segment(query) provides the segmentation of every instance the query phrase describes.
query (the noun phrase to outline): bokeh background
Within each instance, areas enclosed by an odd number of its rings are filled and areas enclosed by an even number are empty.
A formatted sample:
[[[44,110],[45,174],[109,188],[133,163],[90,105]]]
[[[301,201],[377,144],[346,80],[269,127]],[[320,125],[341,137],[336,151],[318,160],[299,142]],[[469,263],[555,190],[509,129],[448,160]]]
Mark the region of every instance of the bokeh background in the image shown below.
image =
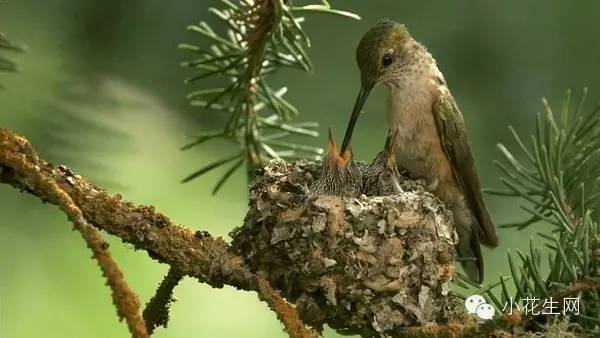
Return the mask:
[[[220,173],[216,171],[186,185],[178,182],[195,169],[235,150],[235,145],[218,141],[185,153],[177,150],[197,132],[218,126],[222,120],[215,115],[188,106],[184,95],[193,88],[184,86],[183,79],[190,74],[178,64],[189,56],[175,47],[181,42],[202,43],[197,35],[185,31],[185,26],[203,20],[216,23],[206,10],[218,1],[96,0],[5,1],[0,7],[0,29],[13,40],[29,45],[29,52],[16,56],[21,66],[22,74],[0,74],[0,82],[7,88],[0,92],[0,125],[27,136],[48,160],[73,167],[75,171],[137,203],[152,204],[179,223],[226,237],[231,229],[241,223],[246,209],[246,182],[243,170],[235,174],[216,198],[209,194]],[[325,129],[331,126],[340,139],[358,88],[358,74],[354,60],[354,49],[363,32],[381,17],[389,17],[406,24],[416,38],[425,44],[436,58],[467,121],[477,166],[485,187],[501,187],[493,160],[500,157],[495,145],[500,141],[514,147],[507,125],[512,125],[525,136],[531,132],[536,112],[541,110],[540,98],[546,95],[556,108],[568,87],[578,96],[584,86],[590,87],[589,109],[600,96],[598,17],[600,1],[443,1],[349,0],[333,2],[335,6],[362,15],[362,22],[317,14],[307,16],[306,29],[314,44],[309,52],[316,66],[313,75],[291,70],[281,72],[271,81],[289,86],[288,99],[301,110],[301,119],[321,122],[321,138],[306,141],[315,145],[325,144]],[[126,325],[117,321],[107,286],[78,233],[73,232],[63,213],[7,186],[0,186],[0,337],[127,337]],[[179,301],[174,305],[168,330],[159,329],[155,337],[284,337],[280,323],[255,294],[225,288],[216,290],[186,278],[175,291]],[[111,239],[113,253],[143,302],[148,300],[167,268],[152,261],[145,254]],[[384,143],[384,90],[378,90],[369,100],[353,141],[358,159],[370,160]],[[507,275],[506,248],[523,247],[543,225],[521,232],[500,229],[501,248],[485,252],[488,282],[497,280],[499,274]],[[517,201],[488,196],[489,207],[497,224],[521,220],[524,216]],[[337,336],[327,329],[326,337]]]

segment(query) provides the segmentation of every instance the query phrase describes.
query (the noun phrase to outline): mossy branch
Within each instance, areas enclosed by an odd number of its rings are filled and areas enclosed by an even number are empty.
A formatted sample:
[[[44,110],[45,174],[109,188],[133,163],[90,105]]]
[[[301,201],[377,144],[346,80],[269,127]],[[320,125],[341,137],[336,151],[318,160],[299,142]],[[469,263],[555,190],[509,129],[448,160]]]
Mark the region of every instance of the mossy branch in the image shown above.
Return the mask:
[[[262,278],[250,271],[241,258],[232,252],[228,244],[220,238],[214,238],[205,232],[192,230],[172,223],[169,218],[159,213],[151,206],[139,206],[122,200],[121,196],[109,194],[106,190],[91,183],[64,166],[55,166],[38,157],[37,153],[25,138],[0,128],[0,183],[4,183],[39,197],[42,201],[57,205],[65,212],[82,232],[114,290],[114,298],[119,314],[127,319],[134,337],[147,337],[145,325],[138,312],[139,304],[122,279],[122,275],[108,254],[105,243],[97,234],[100,229],[120,238],[138,249],[147,251],[149,256],[176,269],[180,274],[190,276],[217,288],[227,284],[241,289],[257,291],[282,320],[291,337],[312,337],[312,331],[305,327],[293,307],[284,307],[285,300],[265,284]]]
[[[181,280],[183,276],[176,268],[170,268],[167,274],[159,286],[154,297],[149,301],[143,312],[143,316],[148,333],[152,334],[157,327],[161,326],[166,328],[169,320],[169,310],[171,305],[175,300],[173,293],[174,289]]]
[[[302,315],[298,313],[297,306],[305,310],[314,305],[333,299],[331,294],[321,295],[322,299],[301,297],[295,306],[287,302],[293,297],[289,283],[286,290],[278,288],[286,284],[274,283],[286,272],[275,266],[269,270],[258,268],[267,251],[253,259],[239,257],[236,252],[246,252],[240,247],[232,247],[222,239],[213,237],[204,231],[196,231],[173,223],[168,217],[155,211],[153,206],[140,206],[122,200],[121,196],[109,194],[105,189],[91,183],[65,166],[55,166],[40,158],[27,140],[4,129],[0,129],[0,182],[36,196],[45,202],[58,205],[82,231],[109,279],[109,284],[115,289],[113,297],[119,313],[125,316],[135,337],[143,337],[146,330],[143,320],[139,316],[139,302],[128,288],[110,257],[105,243],[97,234],[100,228],[141,250],[145,250],[151,258],[170,266],[171,271],[144,313],[150,333],[158,325],[165,324],[166,305],[171,298],[172,290],[181,276],[189,276],[217,288],[227,284],[240,289],[257,291],[260,299],[266,302],[283,324],[290,337],[315,337],[319,335],[318,330],[306,328]],[[457,311],[457,320],[409,327],[389,333],[393,336],[412,337],[468,337],[501,332],[512,334],[526,327],[529,320],[526,316],[503,316],[482,326]],[[565,292],[580,292],[592,285],[595,290],[599,283],[589,280],[587,284],[577,284],[573,290],[561,290]],[[303,215],[291,211],[281,215],[288,223]],[[407,216],[409,220],[425,216],[397,214],[400,220]],[[284,240],[274,246],[272,250],[283,250]],[[352,293],[338,295],[336,299],[353,298]],[[380,279],[364,284],[374,288]],[[332,214],[330,222],[341,222]],[[352,324],[336,322],[341,328]],[[299,278],[309,283],[309,275]],[[291,264],[288,273],[299,264]],[[378,319],[381,324],[386,317],[381,315]],[[358,241],[361,248],[369,243]],[[286,198],[284,194],[273,198],[279,199]],[[283,232],[277,231],[278,236],[285,236]],[[299,238],[300,243],[306,240]],[[364,253],[358,256],[366,257]]]
[[[57,205],[67,216],[73,224],[75,229],[79,231],[96,259],[112,291],[112,298],[117,310],[117,314],[120,319],[125,319],[133,338],[145,338],[149,337],[145,324],[139,313],[140,304],[137,296],[127,284],[121,271],[108,250],[109,244],[103,240],[99,230],[90,224],[84,216],[83,212],[67,192],[51,177],[41,170],[40,162],[35,153],[30,149],[26,153],[10,151],[11,146],[25,150],[29,144],[22,138],[12,137],[0,128],[0,182],[16,184],[21,180],[27,183],[21,186],[29,191],[37,191],[42,199]]]

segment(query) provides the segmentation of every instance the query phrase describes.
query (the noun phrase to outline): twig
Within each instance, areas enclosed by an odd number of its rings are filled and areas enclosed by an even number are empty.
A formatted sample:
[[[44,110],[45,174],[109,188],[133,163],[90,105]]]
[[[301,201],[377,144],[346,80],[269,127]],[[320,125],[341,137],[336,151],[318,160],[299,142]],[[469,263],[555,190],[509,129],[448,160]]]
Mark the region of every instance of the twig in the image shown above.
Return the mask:
[[[587,279],[573,283],[567,286],[562,287],[558,286],[553,289],[550,293],[551,297],[549,298],[556,298],[562,300],[573,295],[577,294],[581,292],[592,291],[600,290],[600,278],[589,278]]]
[[[9,168],[26,176],[28,181],[28,187],[42,193],[47,200],[54,201],[66,215],[80,233],[93,253],[93,256],[97,261],[112,291],[113,302],[116,307],[118,316],[121,320],[125,319],[134,338],[142,338],[149,337],[143,320],[139,314],[140,303],[136,295],[127,284],[121,271],[108,250],[108,244],[103,239],[99,231],[88,223],[79,207],[74,203],[73,199],[52,180],[45,176],[40,167],[30,161],[32,157],[32,153],[25,154],[13,153],[5,151],[5,142],[2,138],[0,145],[0,164],[5,165]],[[3,169],[3,175],[4,179],[5,174]]]
[[[164,215],[156,212],[152,206],[139,206],[122,200],[121,196],[109,194],[106,190],[94,185],[65,166],[56,167],[40,158],[26,139],[0,127],[0,183],[5,183],[38,197],[43,201],[58,205],[73,220],[77,227],[81,227],[85,238],[90,240],[90,245],[111,283],[120,288],[112,295],[119,307],[123,305],[123,310],[119,309],[119,315],[124,314],[129,321],[132,313],[137,313],[140,304],[131,300],[131,290],[122,288],[125,284],[119,271],[111,260],[104,241],[94,235],[99,232],[94,228],[102,229],[139,249],[147,251],[150,257],[168,265],[182,275],[191,276],[214,287],[219,288],[226,284],[245,290],[253,290],[259,292],[261,300],[266,301],[284,324],[291,337],[316,337],[313,333],[303,325],[295,308],[288,304],[265,280],[249,270],[241,258],[232,252],[229,245],[222,238],[214,238],[204,231],[196,231],[175,224]],[[144,321],[138,316],[135,329],[146,334],[135,337],[147,337]]]
[[[169,309],[173,300],[173,290],[182,278],[182,274],[173,268],[170,268],[167,274],[159,286],[154,297],[149,301],[143,312],[143,317],[146,324],[146,327],[149,334],[153,333],[155,328],[161,326],[166,328],[169,320]]]
[[[154,206],[143,206],[124,201],[120,195],[112,195],[102,188],[91,183],[65,166],[56,167],[40,158],[26,139],[0,128],[0,153],[2,157],[0,183],[6,183],[36,196],[46,202],[59,205],[60,201],[32,183],[38,181],[31,175],[41,175],[46,180],[56,183],[73,201],[79,207],[85,220],[98,229],[104,230],[139,249],[147,251],[150,257],[178,269],[182,274],[194,277],[214,287],[221,287],[226,284],[246,290],[257,290],[257,285],[254,276],[245,265],[242,258],[231,252],[228,245],[224,240],[174,224],[168,217],[155,211]],[[14,161],[25,162],[34,172],[17,167]]]
[[[257,279],[259,288],[259,298],[267,303],[272,310],[276,313],[278,318],[284,325],[287,333],[293,338],[312,338],[320,336],[316,332],[307,328],[302,321],[294,307],[284,300],[279,293],[271,287],[267,280],[257,275]]]

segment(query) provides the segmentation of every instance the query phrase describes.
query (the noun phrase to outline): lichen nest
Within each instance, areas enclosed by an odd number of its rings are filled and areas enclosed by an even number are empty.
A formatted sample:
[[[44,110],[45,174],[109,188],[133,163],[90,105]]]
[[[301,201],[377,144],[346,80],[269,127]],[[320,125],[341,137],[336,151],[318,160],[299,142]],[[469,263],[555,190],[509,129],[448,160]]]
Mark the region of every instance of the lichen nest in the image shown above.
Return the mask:
[[[292,164],[274,160],[257,175],[251,187],[249,211],[242,226],[232,231],[233,247],[251,268],[264,274],[276,288],[280,289],[288,301],[295,303],[303,320],[308,324],[320,330],[325,323],[341,333],[358,334],[367,337],[385,335],[398,335],[404,328],[432,322],[442,323],[450,319],[454,302],[449,295],[451,278],[454,272],[453,260],[457,236],[452,225],[452,215],[438,199],[424,188],[423,182],[404,178],[401,183],[403,190],[401,194],[389,196],[362,196],[358,198],[345,198],[328,196],[308,197],[308,189],[319,174],[320,164],[303,161]]]

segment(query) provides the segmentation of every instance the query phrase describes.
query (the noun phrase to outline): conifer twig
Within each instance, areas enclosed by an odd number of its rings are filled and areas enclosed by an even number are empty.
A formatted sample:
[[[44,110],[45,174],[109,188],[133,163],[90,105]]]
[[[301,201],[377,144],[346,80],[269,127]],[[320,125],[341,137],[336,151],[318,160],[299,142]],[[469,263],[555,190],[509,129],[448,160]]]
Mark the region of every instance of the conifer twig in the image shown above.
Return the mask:
[[[160,326],[166,328],[169,320],[169,310],[171,305],[174,300],[173,290],[182,279],[183,275],[174,268],[171,267],[158,288],[153,298],[148,303],[143,312],[143,316],[148,333],[152,334],[157,327]]]
[[[273,289],[267,280],[260,276],[256,277],[258,282],[259,298],[267,303],[272,310],[276,313],[278,318],[283,324],[287,332],[291,338],[314,338],[319,336],[319,334],[308,328],[303,323],[294,307],[284,300],[281,296],[278,291]]]
[[[35,161],[36,157],[34,153],[19,154],[8,151],[6,139],[0,138],[0,167],[3,167],[2,178],[7,178],[6,170],[12,170],[20,177],[27,180],[27,188],[39,192],[43,199],[55,203],[67,216],[74,226],[81,234],[88,246],[92,250],[93,256],[97,261],[112,291],[112,298],[117,310],[118,318],[126,320],[133,338],[144,338],[149,337],[144,322],[139,313],[140,304],[137,296],[127,284],[121,271],[108,250],[108,243],[104,241],[99,231],[90,224],[83,215],[82,211],[69,195],[53,180],[45,175]],[[25,139],[16,139],[23,144]]]
[[[4,34],[0,32],[0,51],[18,52],[22,52],[25,48],[16,44],[15,44],[8,40]],[[16,62],[0,54],[0,72],[18,72],[19,70],[18,66]],[[0,89],[3,88],[0,84]]]
[[[357,15],[348,12],[335,10],[326,3],[294,7],[289,2],[281,0],[234,1],[222,0],[219,8],[208,8],[220,21],[225,29],[216,30],[206,22],[188,26],[188,30],[202,36],[205,41],[200,44],[180,44],[180,48],[193,53],[197,59],[183,62],[182,66],[193,70],[196,74],[186,79],[184,83],[193,83],[210,77],[220,78],[224,84],[215,88],[194,90],[188,96],[191,105],[230,115],[221,130],[205,132],[198,135],[182,149],[187,150],[211,140],[219,138],[236,142],[242,150],[240,154],[227,156],[201,168],[184,179],[184,183],[197,178],[211,170],[226,166],[223,175],[212,192],[217,193],[227,179],[245,164],[248,177],[252,177],[254,169],[271,159],[289,158],[293,159],[311,157],[319,160],[322,149],[285,141],[289,135],[318,136],[315,123],[294,125],[290,120],[298,115],[298,110],[283,97],[288,87],[274,88],[268,83],[268,76],[281,68],[295,68],[310,72],[312,65],[306,50],[310,46],[310,42],[301,25],[304,19],[294,14],[308,12],[327,13],[357,19]]]
[[[265,301],[283,322],[289,334],[295,337],[312,337],[311,331],[305,327],[294,307],[288,304],[268,283],[265,279],[250,271],[242,259],[230,250],[230,246],[220,238],[214,238],[204,231],[195,231],[175,224],[167,217],[159,213],[151,206],[139,206],[122,200],[121,196],[109,194],[106,190],[89,182],[65,166],[55,166],[40,158],[26,139],[0,127],[0,183],[4,183],[38,197],[43,201],[60,206],[83,232],[85,238],[90,240],[91,246],[110,283],[116,290],[113,295],[119,314],[125,316],[136,337],[147,337],[146,325],[138,313],[139,302],[133,299],[133,293],[127,288],[120,272],[111,261],[105,242],[95,235],[102,229],[139,249],[146,250],[151,258],[170,265],[175,274],[191,276],[216,288],[221,288],[226,284],[245,290],[253,290],[259,292],[261,300]],[[168,284],[174,284],[175,277]],[[164,289],[172,288],[168,285]]]
[[[509,290],[504,280],[500,280],[501,292],[500,297],[496,297],[490,288],[484,292],[499,310],[510,301],[522,302],[526,299],[539,299],[542,303],[548,299],[565,297],[576,294],[580,299],[582,313],[569,319],[580,325],[589,334],[599,333],[600,303],[600,261],[595,258],[595,249],[600,238],[599,190],[600,156],[600,107],[584,114],[583,108],[587,93],[585,89],[578,103],[572,106],[570,90],[558,110],[552,109],[547,100],[542,98],[543,112],[537,115],[535,128],[528,146],[512,127],[510,129],[523,156],[522,161],[502,144],[497,145],[505,160],[496,163],[505,175],[501,180],[507,188],[503,191],[488,191],[493,194],[523,198],[526,203],[521,207],[530,214],[530,219],[508,226],[521,230],[535,223],[542,222],[552,227],[551,231],[538,232],[541,241],[545,241],[546,251],[531,237],[528,249],[508,251],[508,260],[515,292]],[[543,256],[548,262],[548,269],[543,268]]]

